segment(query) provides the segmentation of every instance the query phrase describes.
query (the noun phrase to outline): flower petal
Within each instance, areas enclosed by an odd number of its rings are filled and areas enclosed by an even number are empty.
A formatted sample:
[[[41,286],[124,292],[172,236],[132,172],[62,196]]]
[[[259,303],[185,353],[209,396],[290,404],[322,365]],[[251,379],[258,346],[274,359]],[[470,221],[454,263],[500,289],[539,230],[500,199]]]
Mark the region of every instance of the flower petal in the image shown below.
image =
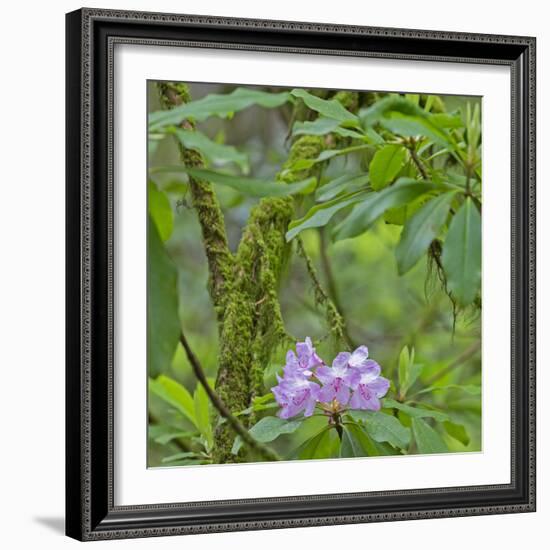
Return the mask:
[[[338,389],[335,393],[335,397],[341,405],[345,405],[349,402],[350,392],[348,387],[342,384],[338,388]]]
[[[345,367],[348,363],[349,359],[351,355],[349,352],[340,352],[335,358],[333,361],[332,366],[336,368],[340,368]]]
[[[389,380],[383,377],[379,377],[372,381],[367,384],[370,391],[375,394],[378,398],[383,397],[387,392],[390,386]]]
[[[333,384],[328,384],[324,386],[323,386],[319,392],[318,397],[319,401],[327,403],[330,403],[334,398],[336,393]]]
[[[352,367],[358,367],[362,366],[368,357],[368,349],[366,346],[362,345],[355,350],[351,355],[349,359],[349,365]]]
[[[380,365],[373,360],[368,358],[362,366],[357,369],[361,374],[361,383],[365,384],[375,379],[380,375],[381,369]]]
[[[329,384],[334,378],[334,371],[329,367],[325,366],[321,366],[317,368],[316,372],[316,376],[321,382],[325,384]]]

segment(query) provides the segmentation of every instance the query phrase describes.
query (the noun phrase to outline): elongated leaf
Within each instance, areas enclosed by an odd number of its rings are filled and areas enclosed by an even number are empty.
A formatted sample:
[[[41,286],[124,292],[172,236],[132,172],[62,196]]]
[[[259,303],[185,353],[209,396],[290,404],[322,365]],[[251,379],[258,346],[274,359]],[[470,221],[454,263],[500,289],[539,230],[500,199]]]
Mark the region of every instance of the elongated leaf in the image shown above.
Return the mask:
[[[447,218],[451,203],[456,193],[453,191],[441,195],[430,200],[423,206],[406,222],[399,242],[395,251],[399,274],[403,275],[412,268],[425,253],[431,243],[439,234]]]
[[[421,418],[413,417],[412,420],[412,431],[420,454],[444,453],[448,451],[448,449],[442,437],[430,426]]]
[[[369,434],[369,433],[358,424],[347,423],[344,427],[340,450],[340,457],[386,456],[398,454],[391,446],[384,442],[376,442]]]
[[[370,194],[362,203],[356,205],[348,217],[336,228],[334,238],[338,240],[354,237],[362,233],[371,227],[374,222],[388,209],[393,207],[400,206],[426,193],[436,190],[438,186],[432,183],[424,182],[420,182],[406,178],[400,178],[395,184],[388,187],[379,192]]]
[[[154,379],[149,379],[149,387],[150,391],[180,412],[185,417],[196,426],[195,410],[193,398],[187,389],[177,381],[165,375],[161,375]]]
[[[213,431],[210,417],[209,400],[207,393],[202,384],[198,383],[193,395],[196,423],[197,427],[207,443],[207,449],[211,449],[213,444]]]
[[[316,459],[329,458],[337,456],[338,442],[335,430],[325,426],[321,431],[311,438],[307,440],[291,453],[289,457],[291,459]]]
[[[260,420],[253,426],[250,428],[249,433],[258,441],[264,443],[270,442],[284,434],[289,434],[294,432],[299,428],[303,421],[304,420],[295,420],[291,421],[282,419],[274,416],[266,416]],[[237,454],[242,446],[242,439],[237,435],[232,448],[232,453]]]
[[[334,119],[320,117],[313,121],[299,121],[294,124],[292,134],[293,136],[306,135],[326,135],[332,133],[338,134],[343,137],[347,137],[365,140],[372,142],[371,137],[352,129],[341,127],[339,121]]]
[[[312,207],[304,217],[298,220],[292,221],[289,225],[289,229],[285,236],[288,242],[305,229],[325,226],[337,212],[362,200],[365,194],[361,193],[352,196],[340,197],[331,201]]]
[[[410,430],[401,424],[397,418],[391,415],[380,412],[375,412],[359,410],[351,410],[348,414],[355,420],[363,423],[366,431],[374,441],[381,442],[387,442],[396,447],[404,449],[409,445],[411,436]]]
[[[336,157],[346,155],[364,150],[372,146],[364,143],[359,145],[354,145],[340,149],[330,149],[322,151],[317,158],[309,159],[299,159],[295,162],[283,172],[294,172],[309,169],[315,165],[329,160]]]
[[[345,458],[365,456],[365,452],[358,436],[360,430],[351,426],[345,426],[343,430],[340,451],[340,457]]]
[[[433,418],[437,421],[443,421],[448,420],[448,415],[440,411],[437,411],[420,407],[415,407],[387,398],[383,402],[383,407],[388,408],[394,408],[402,411],[412,418]]]
[[[452,423],[454,422],[446,421],[443,425],[447,433],[452,437],[460,442],[465,446],[469,445],[470,440],[469,436],[464,425],[460,424]]]
[[[304,420],[295,420],[291,421],[282,419],[274,416],[268,416],[263,418],[249,430],[250,434],[257,440],[261,442],[268,442],[272,441],[281,435],[292,433],[299,428],[303,421]]]
[[[398,365],[398,377],[400,394],[402,397],[406,395],[406,393],[408,386],[409,369],[410,359],[409,349],[408,346],[404,346],[401,351],[399,356]]]
[[[396,112],[413,116],[429,116],[420,107],[407,99],[397,95],[392,95],[376,102],[367,108],[363,109],[359,112],[359,117],[364,128],[371,126],[380,121],[383,117],[392,112]]]
[[[148,337],[147,356],[148,373],[153,377],[169,369],[179,340],[180,330],[180,324],[178,312],[177,272],[173,263],[166,252],[155,223],[149,215],[147,237],[148,241],[147,250],[147,333]]]
[[[166,241],[171,236],[173,229],[173,214],[170,202],[166,194],[158,189],[155,183],[150,180],[148,182],[148,211],[157,228],[160,237],[162,241]]]
[[[337,120],[342,123],[358,124],[358,120],[357,116],[345,109],[339,101],[335,100],[327,100],[317,97],[302,89],[295,89],[290,92],[295,97],[301,98],[308,107],[325,117]]]
[[[370,163],[369,171],[371,186],[375,191],[381,190],[392,182],[403,166],[405,162],[407,154],[406,150],[403,146],[395,144],[390,144],[378,149]]]
[[[155,172],[181,172],[186,173],[192,177],[204,180],[217,185],[223,185],[234,189],[246,195],[253,197],[282,196],[293,195],[299,193],[305,194],[313,191],[315,186],[315,178],[311,178],[290,184],[280,182],[251,178],[244,176],[236,176],[205,169],[194,168],[182,166],[167,166],[156,169]]]
[[[200,457],[201,456],[194,452],[180,452],[169,456],[162,459],[162,462],[165,463],[173,462],[177,460],[192,458],[196,459]]]
[[[454,115],[446,113],[438,113],[430,115],[430,121],[434,124],[440,128],[451,128],[455,129],[460,128],[463,126],[462,118],[458,115]]]
[[[456,146],[448,134],[443,130],[431,123],[429,119],[421,117],[413,117],[396,113],[390,118],[383,118],[380,122],[382,126],[393,133],[406,137],[425,136],[442,146],[454,149]]]
[[[293,136],[302,135],[323,135],[331,133],[339,126],[340,122],[333,118],[318,117],[315,121],[298,121],[294,124],[292,134]]]
[[[196,435],[196,432],[180,431],[167,431],[153,438],[154,441],[159,444],[164,445],[176,439],[183,438],[190,438]]]
[[[353,192],[362,188],[369,183],[369,174],[363,173],[351,175],[346,174],[336,178],[318,189],[316,193],[316,200],[319,202],[329,201],[338,195],[344,192]]]
[[[154,130],[163,126],[174,125],[179,125],[183,120],[191,118],[197,121],[201,121],[213,116],[224,118],[230,117],[235,113],[254,105],[259,105],[265,108],[276,108],[289,101],[290,95],[286,92],[270,93],[248,88],[238,88],[229,94],[210,94],[201,99],[184,104],[167,111],[160,111],[149,114],[149,120],[150,130]]]
[[[447,279],[448,289],[461,306],[467,306],[474,300],[481,284],[481,216],[472,200],[468,197],[453,218],[443,246],[442,262]]]
[[[198,131],[192,130],[176,129],[175,132],[176,137],[185,148],[197,150],[201,152],[207,161],[217,165],[224,165],[233,163],[240,167],[243,172],[247,173],[249,170],[248,158],[246,154],[239,152],[235,147],[217,143],[211,140],[205,135]]]

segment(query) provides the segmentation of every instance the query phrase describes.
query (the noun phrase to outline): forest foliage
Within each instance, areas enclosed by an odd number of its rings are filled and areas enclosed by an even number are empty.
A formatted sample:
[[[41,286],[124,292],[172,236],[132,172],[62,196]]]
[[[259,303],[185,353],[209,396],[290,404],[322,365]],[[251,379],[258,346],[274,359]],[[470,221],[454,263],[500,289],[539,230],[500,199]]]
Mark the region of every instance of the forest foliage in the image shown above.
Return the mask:
[[[415,94],[185,85],[178,83],[150,84],[148,200],[148,286],[149,466],[172,466],[232,462],[440,453],[481,450],[481,115],[479,99]],[[348,379],[349,399],[313,400],[315,409],[286,417],[276,391],[296,344],[311,336],[318,354],[326,359],[367,346],[388,385],[377,406],[352,407],[353,395],[359,388],[359,373]]]

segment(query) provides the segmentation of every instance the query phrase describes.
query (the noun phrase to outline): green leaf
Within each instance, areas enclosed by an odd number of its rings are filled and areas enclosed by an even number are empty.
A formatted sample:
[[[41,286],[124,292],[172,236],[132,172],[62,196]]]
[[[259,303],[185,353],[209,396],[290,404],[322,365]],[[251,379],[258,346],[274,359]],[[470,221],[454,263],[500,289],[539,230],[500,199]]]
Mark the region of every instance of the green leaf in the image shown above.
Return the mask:
[[[409,350],[408,346],[404,346],[401,351],[399,356],[398,365],[398,377],[400,393],[401,396],[405,396],[408,386],[409,365],[410,361],[410,357]]]
[[[195,130],[175,129],[174,132],[178,140],[185,148],[197,150],[201,152],[208,162],[218,165],[224,165],[233,163],[240,167],[244,173],[248,173],[249,169],[248,159],[247,155],[238,151],[235,147],[214,142],[205,135],[200,132]]]
[[[343,428],[340,451],[340,457],[345,458],[366,456],[362,444],[358,436],[360,434],[360,430],[353,426],[348,425]]]
[[[295,432],[298,428],[302,424],[303,420],[295,420],[291,421],[282,419],[274,416],[268,416],[263,418],[250,429],[249,432],[257,441],[264,442],[271,442],[281,435]]]
[[[430,120],[432,123],[440,128],[449,128],[456,129],[460,128],[464,125],[460,116],[446,113],[437,113],[430,115]]]
[[[286,234],[286,239],[288,242],[305,229],[325,226],[337,212],[349,206],[361,201],[364,194],[362,193],[351,196],[340,197],[311,208],[304,217],[298,220],[293,220],[289,225],[289,229]]]
[[[172,233],[173,229],[173,214],[169,199],[164,192],[160,191],[154,181],[148,180],[148,212],[155,224],[159,235],[163,242],[168,240]]]
[[[424,136],[444,147],[455,148],[455,145],[446,132],[430,122],[427,118],[415,117],[395,113],[391,118],[384,118],[379,122],[384,128],[395,134],[406,137],[411,137]]]
[[[294,97],[301,98],[308,107],[325,117],[337,120],[342,123],[354,124],[358,124],[358,120],[357,116],[345,109],[339,101],[333,99],[331,100],[326,100],[315,96],[302,89],[295,89],[290,92]]]
[[[456,193],[453,191],[441,195],[430,200],[415,213],[406,223],[403,229],[400,240],[395,251],[399,274],[403,275],[413,267],[424,254],[432,242],[439,234],[446,221],[449,211],[451,203]]]
[[[347,137],[365,140],[372,141],[371,137],[350,129],[341,127],[339,121],[334,119],[320,117],[313,121],[299,121],[294,124],[292,134],[293,136],[306,135],[324,135],[334,133],[343,137]]]
[[[394,112],[418,117],[430,116],[425,111],[411,101],[398,95],[391,95],[374,103],[366,109],[362,109],[359,113],[359,117],[364,128],[374,125],[384,117],[389,115]]]
[[[153,170],[156,172],[183,172],[195,178],[204,180],[214,184],[230,187],[244,194],[252,197],[283,196],[291,195],[299,193],[306,194],[312,192],[315,187],[316,179],[312,177],[295,183],[287,184],[280,182],[251,178],[243,176],[236,176],[205,169],[194,168],[183,166],[166,166]]]
[[[289,101],[290,96],[287,92],[271,93],[249,88],[238,88],[229,94],[210,94],[201,99],[184,104],[167,111],[154,112],[149,115],[149,127],[151,131],[167,125],[179,125],[184,119],[190,119],[201,121],[213,116],[224,118],[232,117],[235,113],[254,105],[258,105],[265,108],[276,108]]]
[[[325,427],[317,434],[303,443],[289,455],[289,459],[316,459],[329,458],[337,456],[338,440],[335,430],[329,427]]]
[[[377,123],[394,133],[404,136],[415,136],[422,135],[451,148],[456,148],[454,141],[444,129],[449,122],[448,118],[437,118],[408,99],[395,95],[384,98],[366,109],[361,110],[359,116],[363,128],[367,128]]]
[[[325,184],[316,191],[316,201],[320,202],[324,202],[332,199],[344,191],[348,192],[353,192],[365,187],[369,182],[369,174],[363,173],[350,175],[345,174]]]
[[[340,457],[386,456],[400,454],[386,443],[376,441],[358,424],[352,424],[346,423],[343,428],[342,440],[340,450]]]
[[[197,458],[201,456],[194,452],[180,452],[169,456],[162,459],[162,463],[167,463],[172,462],[183,459],[192,458]]]
[[[187,389],[177,381],[165,375],[160,375],[155,379],[149,379],[149,387],[150,391],[180,412],[185,417],[197,427],[197,423],[195,417],[195,410],[193,398]]]
[[[258,421],[255,425],[250,428],[249,432],[252,437],[258,441],[264,443],[270,442],[284,434],[289,434],[294,432],[299,428],[303,421],[304,420],[297,420],[289,421],[273,416],[266,416]],[[232,454],[237,454],[243,444],[241,439],[238,435],[235,439],[232,450]]]
[[[468,433],[463,425],[454,423],[449,421],[445,421],[443,425],[447,433],[452,437],[457,440],[465,446],[469,445],[470,439]]]
[[[407,154],[406,150],[403,146],[395,144],[390,144],[383,147],[376,152],[369,165],[369,171],[371,186],[375,191],[380,190],[390,184],[400,171],[405,162]]]
[[[176,439],[183,438],[190,438],[197,434],[193,432],[183,431],[168,431],[152,438],[157,444],[165,445]]]
[[[147,363],[149,375],[155,376],[169,370],[180,336],[180,325],[178,309],[177,271],[166,251],[159,234],[156,224],[149,215],[147,237],[148,241],[147,249]]]
[[[396,183],[376,193],[369,194],[366,199],[355,207],[347,218],[336,227],[335,234],[335,239],[340,240],[357,236],[370,228],[375,221],[388,209],[405,204],[424,194],[435,190],[439,187],[432,183],[424,182],[420,182],[407,178],[399,178]]]
[[[387,398],[383,400],[383,407],[397,409],[404,412],[412,418],[432,418],[437,421],[443,421],[448,420],[448,415],[442,412],[434,410],[422,408],[423,407],[415,407]]]
[[[446,276],[448,289],[460,305],[467,306],[474,300],[481,284],[481,216],[472,200],[468,197],[453,218],[443,246],[442,261]]]
[[[333,132],[338,127],[340,123],[338,120],[330,118],[319,117],[313,121],[299,121],[295,122],[292,132],[292,136],[303,135],[324,135]]]
[[[213,445],[213,431],[210,417],[209,398],[202,384],[198,383],[194,392],[194,408],[197,427],[207,444],[207,449],[211,449]]]
[[[442,437],[428,424],[422,418],[412,417],[412,431],[420,454],[444,453],[448,451],[448,449]]]
[[[359,410],[351,410],[348,414],[355,420],[364,424],[365,429],[372,439],[377,442],[387,442],[396,447],[404,449],[409,445],[411,436],[410,430],[402,425],[397,418],[391,415],[380,412],[375,412]]]

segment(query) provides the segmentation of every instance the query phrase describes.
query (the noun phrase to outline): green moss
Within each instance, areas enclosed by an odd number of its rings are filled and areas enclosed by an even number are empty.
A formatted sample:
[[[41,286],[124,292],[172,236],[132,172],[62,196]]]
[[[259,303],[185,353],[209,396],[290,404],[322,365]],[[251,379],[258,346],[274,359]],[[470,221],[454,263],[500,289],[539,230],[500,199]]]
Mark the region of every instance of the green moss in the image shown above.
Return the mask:
[[[356,112],[359,106],[359,93],[352,91],[339,91],[332,97],[341,103],[348,111],[352,112]]]
[[[278,180],[287,183],[291,183],[305,179],[312,175],[312,167],[297,171],[292,171],[292,167],[300,160],[316,159],[325,148],[324,136],[313,136],[305,135],[298,138],[293,144],[290,150],[289,155],[282,167],[282,169],[278,176]]]
[[[197,213],[205,246],[205,250],[209,267],[209,277],[208,288],[217,314],[218,322],[222,319],[227,291],[231,281],[234,260],[228,245],[223,214],[218,200],[211,186],[208,182],[190,177],[189,181],[193,207]],[[188,86],[184,83],[174,82],[157,82],[162,108],[169,109],[191,100]],[[195,167],[201,167],[205,164],[202,155],[199,151],[185,148],[178,142],[181,160],[186,166]],[[194,128],[194,124],[190,121],[184,121],[185,127]]]

